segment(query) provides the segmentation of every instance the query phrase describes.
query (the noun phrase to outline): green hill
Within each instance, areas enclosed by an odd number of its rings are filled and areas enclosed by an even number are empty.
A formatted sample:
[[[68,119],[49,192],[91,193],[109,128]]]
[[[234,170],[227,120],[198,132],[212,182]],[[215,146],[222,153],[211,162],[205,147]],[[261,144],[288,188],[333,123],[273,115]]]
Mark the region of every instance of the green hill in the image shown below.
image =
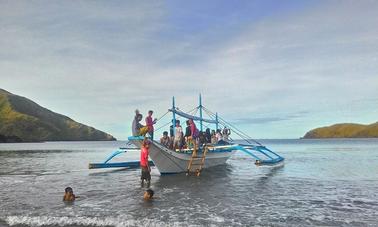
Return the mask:
[[[0,142],[28,142],[51,141],[86,141],[109,140],[116,140],[113,136],[103,132],[79,123],[63,115],[55,113],[26,98],[12,94],[0,88]]]
[[[337,124],[330,126],[318,128],[312,130],[306,133],[304,137],[302,138],[378,138],[378,122],[369,125],[357,124],[347,123],[341,124]]]

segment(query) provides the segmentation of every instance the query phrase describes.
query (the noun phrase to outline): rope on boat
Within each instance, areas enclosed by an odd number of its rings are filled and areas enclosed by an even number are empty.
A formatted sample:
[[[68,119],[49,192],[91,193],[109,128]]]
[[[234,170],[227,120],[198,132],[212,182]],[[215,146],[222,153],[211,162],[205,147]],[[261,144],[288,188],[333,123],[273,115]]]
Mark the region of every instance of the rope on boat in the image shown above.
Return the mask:
[[[253,139],[248,135],[239,129],[234,125],[228,122],[219,116],[218,117],[218,121],[221,125],[225,127],[227,126],[233,129],[234,133],[240,137],[240,138],[248,143],[253,145],[254,144],[250,142],[252,141],[256,144],[263,146],[260,142],[254,139]],[[210,118],[214,119],[216,115],[208,109],[206,107],[202,106],[202,107],[204,111]],[[154,130],[155,132],[160,130],[170,124],[171,124],[171,122],[167,122],[167,123],[161,126]],[[186,112],[186,113],[190,113],[195,111],[194,116],[198,111],[199,107],[196,107],[192,109]],[[161,119],[169,113],[169,111],[168,111],[162,115],[157,121],[161,120]],[[204,128],[208,127],[209,123],[208,125]],[[176,118],[179,119],[180,117]]]
[[[261,146],[263,146],[261,143],[254,139],[250,138],[250,136],[245,133],[232,124],[226,121],[222,118],[219,115],[218,117],[219,123],[224,126],[228,126],[234,130],[235,134],[239,135],[243,140],[250,144],[252,144],[250,141],[250,140],[257,144]],[[213,113],[205,107],[203,107],[203,108],[207,114],[211,117],[215,117],[217,115]]]
[[[196,107],[194,110],[196,111],[191,115],[196,115],[198,111],[199,107]]]
[[[167,112],[157,119],[158,122],[160,120],[169,113],[169,111],[167,111]]]
[[[154,130],[154,132],[158,131],[170,124],[172,123],[170,122],[167,123]]]
[[[242,139],[248,143],[253,145],[254,144],[250,142],[252,141],[256,144],[261,145],[259,146],[264,146],[261,143],[254,139],[253,139],[249,136],[243,132],[239,129],[227,122],[225,122],[222,118],[221,120],[226,124],[232,129],[233,129],[235,134],[239,135]],[[219,119],[220,119],[219,115],[218,118]],[[224,126],[226,126],[225,124]]]
[[[197,113],[198,109],[198,107],[196,107],[186,112],[187,113],[193,115],[195,115]],[[192,114],[193,111],[194,114]],[[194,111],[195,111],[195,112],[194,113]]]

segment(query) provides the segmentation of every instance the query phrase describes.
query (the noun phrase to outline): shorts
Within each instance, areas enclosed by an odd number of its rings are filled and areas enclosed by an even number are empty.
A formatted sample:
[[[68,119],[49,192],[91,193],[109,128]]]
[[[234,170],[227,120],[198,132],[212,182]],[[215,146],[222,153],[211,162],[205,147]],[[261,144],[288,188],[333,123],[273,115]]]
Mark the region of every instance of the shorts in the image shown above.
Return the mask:
[[[151,176],[149,171],[147,167],[141,167],[141,180],[146,180],[150,181],[151,180]]]
[[[141,136],[145,136],[148,131],[148,127],[147,126],[143,126],[145,127],[140,128],[139,135]]]
[[[173,146],[175,147],[179,147],[180,149],[182,145],[182,141],[181,140],[183,139],[180,138],[175,138],[174,141]]]

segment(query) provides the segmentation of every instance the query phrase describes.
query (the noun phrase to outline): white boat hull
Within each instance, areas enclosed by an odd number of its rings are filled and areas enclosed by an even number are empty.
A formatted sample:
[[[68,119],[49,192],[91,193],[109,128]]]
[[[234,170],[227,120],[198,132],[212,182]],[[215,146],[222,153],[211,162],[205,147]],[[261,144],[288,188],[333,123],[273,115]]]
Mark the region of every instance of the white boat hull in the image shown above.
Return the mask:
[[[154,143],[150,144],[149,155],[150,157],[161,174],[169,174],[185,172],[187,171],[188,164],[190,159],[192,155],[191,153],[182,153],[176,152],[167,148],[156,142],[152,142]],[[231,150],[224,152],[209,152],[207,153],[204,165],[202,168],[207,168],[215,166],[224,164],[237,150]],[[136,140],[132,142],[140,149],[142,141]]]

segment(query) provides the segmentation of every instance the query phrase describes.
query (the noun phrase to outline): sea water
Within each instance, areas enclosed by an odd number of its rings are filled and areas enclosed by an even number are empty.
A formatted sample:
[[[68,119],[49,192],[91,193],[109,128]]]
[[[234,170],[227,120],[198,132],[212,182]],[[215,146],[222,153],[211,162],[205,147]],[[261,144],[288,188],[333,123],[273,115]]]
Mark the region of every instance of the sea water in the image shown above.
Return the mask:
[[[113,150],[125,146],[126,142],[119,141],[107,142],[68,142],[0,144],[0,226],[237,226],[378,226],[378,139],[331,140],[266,140],[262,142],[267,146],[285,157],[285,164],[277,167],[257,167],[249,155],[239,152],[229,159],[225,165],[204,170],[199,177],[182,174],[160,176],[156,168],[152,168],[152,185],[156,198],[148,203],[142,199],[144,190],[140,185],[140,170],[104,169],[88,170],[88,162],[102,162]],[[72,204],[66,204],[62,202],[64,190],[68,186],[72,187],[76,195],[81,197]],[[139,156],[138,151],[121,154],[115,161],[137,160]]]

